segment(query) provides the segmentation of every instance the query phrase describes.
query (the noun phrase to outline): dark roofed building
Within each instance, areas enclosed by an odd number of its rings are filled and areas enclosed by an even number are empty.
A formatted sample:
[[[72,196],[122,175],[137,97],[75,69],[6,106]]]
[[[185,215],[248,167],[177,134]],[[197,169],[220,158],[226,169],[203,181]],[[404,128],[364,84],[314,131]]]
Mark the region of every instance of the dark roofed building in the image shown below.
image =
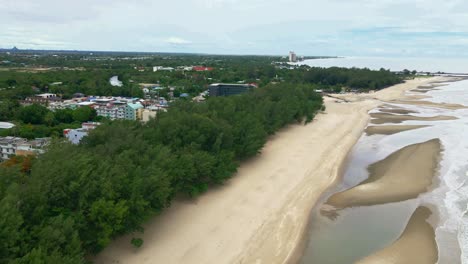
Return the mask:
[[[254,88],[254,86],[247,84],[228,84],[216,83],[218,84],[213,84],[209,85],[209,96],[228,96],[235,95],[247,92],[248,91],[253,88]]]

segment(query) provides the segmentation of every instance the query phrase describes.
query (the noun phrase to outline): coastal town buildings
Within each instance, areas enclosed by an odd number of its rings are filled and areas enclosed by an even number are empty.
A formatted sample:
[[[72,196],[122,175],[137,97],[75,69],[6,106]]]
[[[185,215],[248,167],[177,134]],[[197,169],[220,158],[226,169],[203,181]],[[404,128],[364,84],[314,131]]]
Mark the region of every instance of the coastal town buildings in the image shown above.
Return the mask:
[[[47,138],[38,138],[34,140],[29,141],[25,138],[13,137],[9,136],[7,137],[0,137],[0,161],[4,161],[9,159],[13,156],[22,156],[35,155],[40,154],[44,152],[44,147],[48,145],[51,139]]]

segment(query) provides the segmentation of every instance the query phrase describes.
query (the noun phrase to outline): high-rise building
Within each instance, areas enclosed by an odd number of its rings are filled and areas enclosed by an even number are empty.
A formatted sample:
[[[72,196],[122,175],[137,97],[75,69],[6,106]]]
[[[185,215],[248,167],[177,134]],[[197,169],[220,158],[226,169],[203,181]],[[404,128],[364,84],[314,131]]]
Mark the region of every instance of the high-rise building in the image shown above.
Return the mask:
[[[297,57],[295,53],[296,52],[290,51],[289,54],[289,61],[292,62],[297,62]]]
[[[230,84],[216,83],[218,84],[213,84],[209,85],[209,96],[227,96],[240,94],[246,92],[254,87],[254,86],[247,84]]]

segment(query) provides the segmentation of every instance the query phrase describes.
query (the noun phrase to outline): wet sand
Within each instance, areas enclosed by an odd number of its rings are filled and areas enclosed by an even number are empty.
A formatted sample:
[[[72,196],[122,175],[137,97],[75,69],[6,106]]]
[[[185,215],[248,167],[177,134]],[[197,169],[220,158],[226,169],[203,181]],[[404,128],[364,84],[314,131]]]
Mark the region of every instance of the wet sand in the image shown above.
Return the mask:
[[[382,126],[368,126],[365,131],[367,135],[377,135],[375,134],[384,135],[390,135],[402,132],[416,129],[420,128],[429,127],[426,125],[384,125]]]
[[[427,221],[431,214],[431,211],[426,207],[419,207],[413,214],[400,238],[391,245],[374,254],[363,259],[357,262],[357,264],[435,264],[438,260],[438,253],[435,237],[434,229]]]
[[[438,162],[441,151],[441,143],[437,138],[426,142],[407,146],[393,153],[386,158],[373,164],[368,167],[369,174],[369,178],[355,187],[333,195],[325,203],[332,206],[336,209],[340,209],[357,206],[365,206],[402,201],[415,198],[420,194],[426,192],[432,184],[434,176],[437,172]]]
[[[457,104],[437,103],[429,101],[423,101],[405,100],[394,100],[396,101],[392,101],[392,103],[403,104],[432,107],[439,108],[456,110],[461,109],[466,109],[467,107],[463,105]]]
[[[406,109],[394,108],[380,108],[379,111],[383,113],[396,114],[410,114],[419,113],[416,111]]]
[[[424,117],[409,115],[399,115],[383,113],[372,113],[369,115],[373,118],[371,121],[372,124],[376,124],[395,123],[397,124],[406,121],[433,121],[454,120],[458,118],[451,116],[447,116],[441,115],[429,117]]]

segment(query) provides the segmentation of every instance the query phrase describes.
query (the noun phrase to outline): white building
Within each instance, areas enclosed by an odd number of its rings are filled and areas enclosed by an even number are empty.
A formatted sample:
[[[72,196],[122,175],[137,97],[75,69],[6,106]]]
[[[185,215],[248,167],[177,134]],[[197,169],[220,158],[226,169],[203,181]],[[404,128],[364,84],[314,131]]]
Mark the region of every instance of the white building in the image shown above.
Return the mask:
[[[56,94],[48,93],[45,93],[41,94],[37,94],[36,97],[39,97],[45,99],[53,98],[57,98],[57,95]]]
[[[64,133],[64,137],[68,139],[72,144],[79,144],[83,138],[87,136],[89,132],[89,131],[94,129],[101,124],[97,122],[86,122],[88,123],[83,123],[81,128],[77,129],[65,129],[63,133]]]
[[[103,116],[112,120],[121,119],[125,119],[126,109],[126,105],[124,104],[108,104],[110,105],[101,106],[97,106],[93,109],[95,109],[98,116]]]
[[[289,54],[289,61],[292,62],[297,62],[297,57],[295,53],[296,52],[290,51]]]
[[[0,137],[0,161],[4,161],[9,159],[13,156],[24,156],[40,154],[44,152],[43,148],[49,144],[51,138],[39,138],[29,141],[27,139],[15,137],[9,137]]]
[[[160,71],[171,71],[175,70],[174,68],[170,67],[158,66],[154,66],[153,68],[153,72]]]
[[[9,137],[1,137],[0,140],[0,160],[7,160],[11,158],[11,156],[17,155],[16,154],[17,146],[27,142],[27,140],[22,138],[7,136]]]

